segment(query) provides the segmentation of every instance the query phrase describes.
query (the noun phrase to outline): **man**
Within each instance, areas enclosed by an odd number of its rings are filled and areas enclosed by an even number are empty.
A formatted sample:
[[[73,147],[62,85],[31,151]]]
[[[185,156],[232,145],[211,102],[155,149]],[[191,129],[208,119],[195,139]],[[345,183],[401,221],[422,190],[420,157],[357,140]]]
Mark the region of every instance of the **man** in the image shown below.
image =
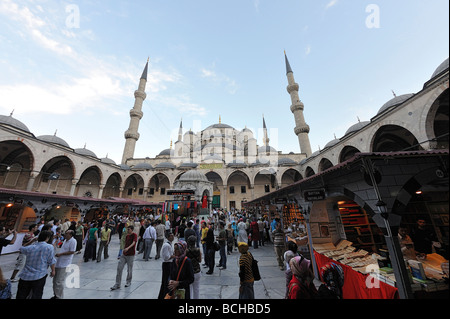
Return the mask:
[[[197,218],[195,221],[195,225],[193,227],[194,230],[197,238],[196,245],[197,248],[200,248],[200,241],[201,237],[200,230],[200,220]]]
[[[37,229],[37,224],[33,224],[29,226],[29,232],[27,232],[24,236],[22,243],[22,247],[26,247],[30,245],[35,243],[37,240],[37,236],[34,235],[34,233]],[[18,256],[14,271],[13,272],[10,278],[11,282],[17,282],[18,280],[16,277],[17,273],[21,270],[22,270],[25,264],[26,257],[22,254],[19,251],[19,256]]]
[[[111,234],[111,230],[108,225],[106,221],[104,221],[103,224],[100,235],[100,242],[98,251],[97,256],[97,262],[101,262],[101,257],[103,251],[104,253],[104,259],[105,259],[109,258],[108,249],[109,244],[110,242]]]
[[[156,260],[160,258],[160,255],[161,249],[164,243],[165,233],[165,227],[162,223],[160,218],[156,222],[156,228],[155,226],[156,236],[156,253],[155,260]]]
[[[184,232],[184,237],[186,240],[186,242],[188,238],[193,235],[194,236],[196,236],[196,233],[194,229],[193,228],[193,223],[192,221],[188,221],[187,223],[187,227]]]
[[[281,223],[277,222],[275,226],[275,230],[272,233],[274,248],[278,263],[280,270],[285,270],[284,265],[284,261],[285,239],[285,234],[283,230],[281,228]]]
[[[0,254],[1,256],[2,249],[3,247],[14,244],[17,237],[17,233],[16,230],[12,230],[6,231],[5,227],[1,226],[0,227]],[[10,239],[5,239],[12,234],[13,234],[13,238],[9,240]]]
[[[64,223],[61,226],[61,233],[64,237],[65,232],[69,229],[71,223],[69,219],[66,218]]]
[[[57,259],[55,267],[55,275],[53,278],[53,286],[54,296],[50,299],[63,299],[64,295],[64,288],[66,276],[67,275],[66,270],[68,266],[72,263],[73,256],[76,252],[77,242],[74,236],[74,230],[66,230],[64,237],[65,239],[59,251],[55,256]]]
[[[144,245],[144,254],[143,259],[146,261],[153,258],[150,255],[154,241],[158,238],[157,237],[156,231],[154,227],[154,222],[152,221],[148,227],[146,229],[143,235]]]
[[[203,254],[204,258],[204,262],[203,266],[206,267],[207,267],[207,256],[206,241],[206,236],[208,232],[209,229],[208,228],[205,221],[203,221],[201,225],[201,241]]]
[[[134,231],[134,226],[130,224],[127,228],[127,234],[125,240],[125,246],[122,254],[120,257],[117,269],[116,281],[115,285],[110,290],[115,290],[120,289],[121,282],[122,278],[123,269],[126,263],[127,265],[127,275],[125,287],[129,287],[131,285],[134,260],[135,256],[137,239],[137,235]]]
[[[263,222],[262,217],[260,217],[257,222],[259,231],[259,244],[260,246],[264,246],[264,241],[265,241],[264,237],[265,225],[264,220]]]
[[[171,266],[173,259],[175,258],[174,251],[172,244],[174,237],[173,233],[169,233],[167,236],[167,242],[164,243],[161,250],[162,266],[162,278],[161,285],[158,297],[158,299],[163,299],[168,292],[168,286],[170,274]]]
[[[219,222],[219,234],[217,238],[220,248],[219,253],[220,251],[220,257],[219,264],[218,266],[220,270],[224,270],[228,267],[226,267],[227,257],[226,251],[227,243],[227,234],[225,230],[225,224],[226,223],[221,220]]]
[[[205,274],[209,275],[213,274],[215,263],[215,253],[214,244],[215,240],[214,233],[214,223],[210,222],[208,226],[208,231],[206,235],[205,241],[206,251],[206,265],[207,265],[209,269]]]
[[[53,237],[53,232],[45,230],[39,234],[38,243],[20,249],[20,253],[26,255],[26,260],[25,265],[22,271],[19,275],[20,278],[16,298],[19,299],[26,299],[31,294],[31,299],[42,299],[43,291],[48,273],[48,267],[50,266],[51,270],[50,277],[55,277],[55,268],[56,260],[54,256],[54,249],[53,245],[47,243],[48,240]]]
[[[423,256],[427,254],[431,254],[433,251],[432,247],[440,248],[441,246],[434,232],[428,227],[424,218],[418,218],[416,226],[411,233],[411,237],[414,243],[414,247],[416,251],[419,256]]]

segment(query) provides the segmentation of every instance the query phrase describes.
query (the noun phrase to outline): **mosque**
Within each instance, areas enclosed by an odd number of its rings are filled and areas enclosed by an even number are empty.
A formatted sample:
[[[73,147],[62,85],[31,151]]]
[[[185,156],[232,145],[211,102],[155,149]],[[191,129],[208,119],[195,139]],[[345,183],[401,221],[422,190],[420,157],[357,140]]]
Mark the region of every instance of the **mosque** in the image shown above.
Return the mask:
[[[262,123],[264,135],[263,145],[258,145],[253,131],[246,128],[238,130],[220,120],[199,132],[185,131],[181,121],[178,138],[169,149],[162,150],[155,158],[134,158],[134,150],[139,138],[139,122],[143,117],[142,106],[146,96],[148,61],[139,80],[138,88],[134,93],[135,103],[130,112],[129,127],[124,134],[125,144],[121,164],[107,158],[100,158],[91,150],[85,148],[72,148],[68,142],[55,135],[35,136],[24,123],[10,115],[0,115],[0,205],[6,205],[14,200],[30,207],[39,215],[52,207],[73,203],[83,212],[87,208],[104,204],[112,205],[125,201],[132,206],[156,205],[172,200],[179,190],[185,190],[193,204],[211,209],[216,207],[241,209],[243,204],[293,184],[344,162],[360,152],[389,152],[401,150],[425,150],[448,149],[448,59],[438,66],[430,78],[425,80],[422,91],[399,95],[386,102],[371,119],[360,121],[348,129],[344,136],[332,140],[319,151],[312,153],[309,140],[310,128],[307,124],[303,112],[305,106],[299,96],[299,85],[295,82],[294,73],[285,54],[287,87],[294,119],[293,132],[299,140],[300,153],[285,153],[272,148],[264,117]],[[195,182],[204,182],[200,188]]]

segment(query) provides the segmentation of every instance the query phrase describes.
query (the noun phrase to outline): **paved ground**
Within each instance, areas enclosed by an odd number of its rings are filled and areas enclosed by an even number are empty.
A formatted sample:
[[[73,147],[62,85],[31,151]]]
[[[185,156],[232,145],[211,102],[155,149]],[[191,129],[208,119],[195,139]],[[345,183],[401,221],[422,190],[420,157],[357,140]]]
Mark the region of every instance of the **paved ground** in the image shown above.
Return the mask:
[[[117,234],[112,237],[110,248],[110,258],[99,263],[93,261],[83,262],[82,254],[74,255],[73,264],[78,266],[80,271],[80,288],[65,288],[65,299],[157,299],[161,282],[161,260],[152,259],[146,262],[142,260],[142,254],[137,255],[134,264],[132,286],[125,288],[126,265],[124,269],[122,289],[114,291],[109,290],[115,283],[116,272],[118,261],[117,257],[119,249],[119,238]],[[213,275],[206,275],[206,268],[202,268],[202,274],[200,288],[200,299],[237,299],[239,286],[238,267],[239,252],[235,251],[227,257],[227,270],[221,270],[216,267]],[[256,299],[283,299],[285,292],[285,273],[278,268],[273,248],[270,243],[269,245],[250,250],[259,263],[262,280],[255,282],[254,289]],[[17,254],[0,255],[0,265],[6,278],[11,278]],[[53,296],[52,279],[48,277],[44,291],[43,299],[48,299]],[[14,299],[17,290],[18,282],[12,284]],[[154,244],[151,255],[153,258],[156,252]],[[217,251],[216,256],[216,265],[219,260],[219,255]]]

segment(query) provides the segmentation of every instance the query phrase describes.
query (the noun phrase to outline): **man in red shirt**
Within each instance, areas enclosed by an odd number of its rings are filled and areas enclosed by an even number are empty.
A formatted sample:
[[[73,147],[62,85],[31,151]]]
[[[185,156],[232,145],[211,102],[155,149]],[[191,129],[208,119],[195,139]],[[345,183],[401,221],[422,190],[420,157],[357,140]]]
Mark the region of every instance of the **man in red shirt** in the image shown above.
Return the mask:
[[[131,285],[133,266],[135,255],[135,249],[137,241],[137,235],[133,231],[135,226],[131,225],[127,227],[127,233],[125,241],[125,246],[123,250],[123,253],[120,258],[118,264],[117,270],[116,281],[115,285],[110,290],[115,290],[120,289],[120,286],[122,278],[123,269],[126,263],[127,267],[127,275],[125,287],[129,287]]]

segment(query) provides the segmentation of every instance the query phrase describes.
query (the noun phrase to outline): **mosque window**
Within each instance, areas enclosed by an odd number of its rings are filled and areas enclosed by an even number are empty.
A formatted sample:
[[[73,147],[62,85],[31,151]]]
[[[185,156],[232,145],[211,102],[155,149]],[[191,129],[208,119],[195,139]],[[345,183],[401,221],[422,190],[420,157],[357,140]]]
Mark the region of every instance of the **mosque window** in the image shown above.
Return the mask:
[[[230,194],[234,194],[235,192],[235,190],[234,186],[230,186]]]
[[[241,193],[246,193],[246,186],[241,186]]]
[[[270,191],[270,185],[266,185],[268,184],[264,185],[265,191],[267,193],[271,192]]]
[[[160,193],[161,195],[165,195],[165,191],[166,189],[165,188],[161,188]]]

